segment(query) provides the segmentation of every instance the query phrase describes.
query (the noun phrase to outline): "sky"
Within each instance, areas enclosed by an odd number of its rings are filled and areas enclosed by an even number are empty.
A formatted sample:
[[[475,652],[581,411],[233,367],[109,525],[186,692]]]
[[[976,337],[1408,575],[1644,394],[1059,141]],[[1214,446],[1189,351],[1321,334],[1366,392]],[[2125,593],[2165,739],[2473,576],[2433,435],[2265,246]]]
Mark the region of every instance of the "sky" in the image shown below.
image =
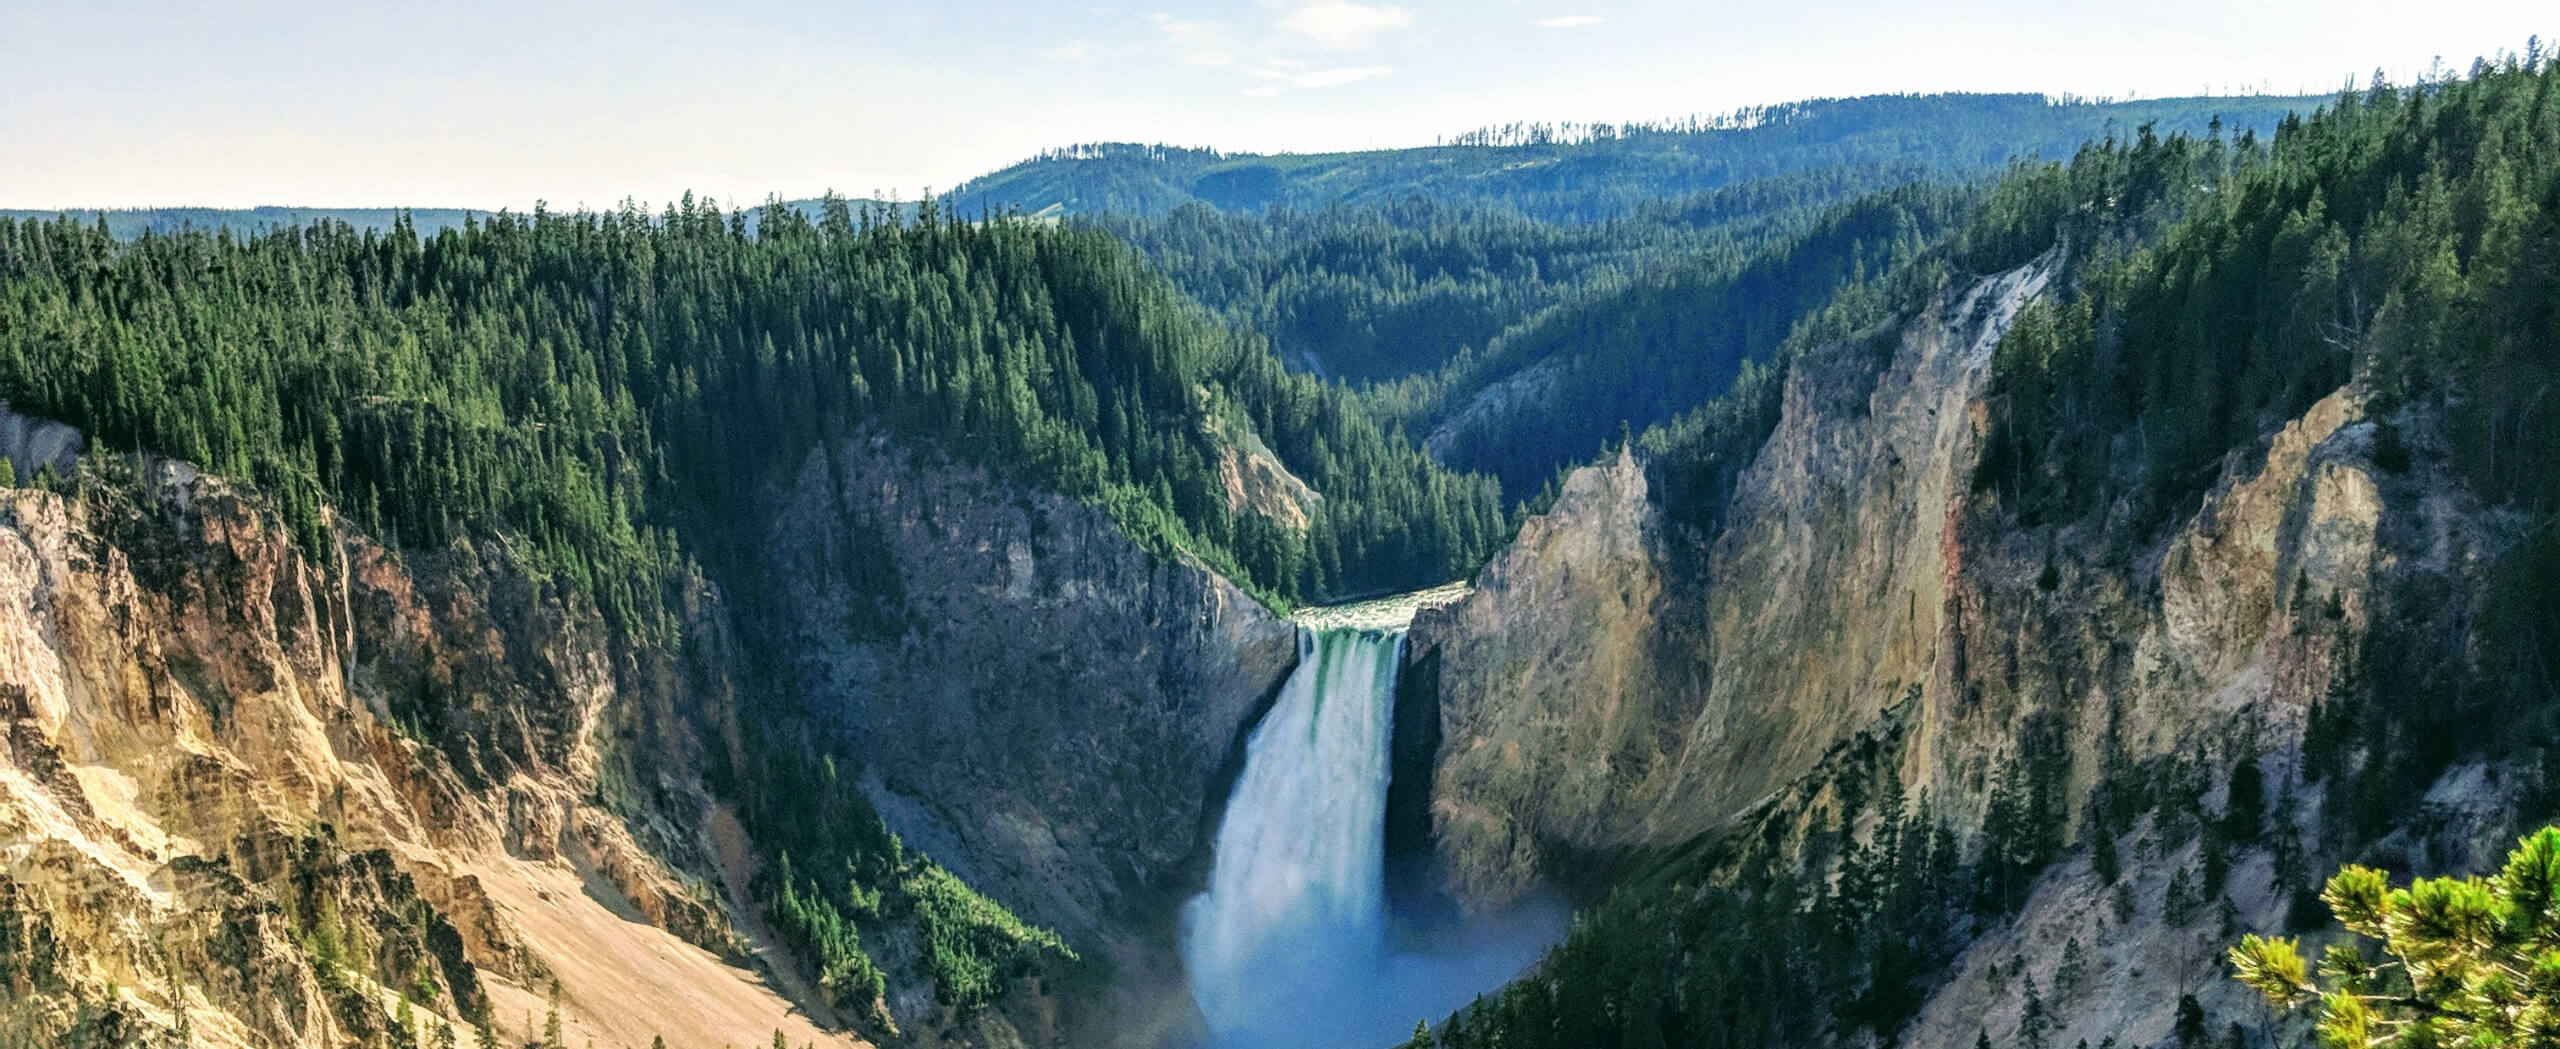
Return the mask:
[[[2015,91],[2149,97],[2250,91],[2328,93],[2381,69],[2399,81],[2560,35],[2560,6],[2545,0],[2259,0],[1842,0],[1262,0],[1027,3],[1019,0],[618,2],[283,0],[223,3],[0,0],[0,208],[299,205],[512,208],[666,202],[687,190],[740,204],[837,192],[913,198],[1061,145],[1135,140],[1263,153],[1412,146],[1501,122],[1658,120],[1776,101],[1890,92]]]

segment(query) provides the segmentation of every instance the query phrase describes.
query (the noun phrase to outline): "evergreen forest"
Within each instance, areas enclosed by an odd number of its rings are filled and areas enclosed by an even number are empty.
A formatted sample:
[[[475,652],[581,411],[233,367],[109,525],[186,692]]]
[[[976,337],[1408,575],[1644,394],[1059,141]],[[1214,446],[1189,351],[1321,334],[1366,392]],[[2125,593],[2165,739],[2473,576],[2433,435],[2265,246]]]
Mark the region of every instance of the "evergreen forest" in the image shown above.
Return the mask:
[[[587,589],[626,622],[657,622],[669,576],[693,563],[732,568],[761,486],[819,442],[868,426],[919,439],[960,459],[1105,506],[1132,535],[1162,552],[1195,555],[1278,602],[1432,583],[1465,573],[1499,538],[1504,520],[1491,482],[1440,468],[1346,393],[1280,366],[1258,337],[1214,321],[1106,236],[1027,221],[968,222],[928,209],[912,219],[833,202],[816,222],[782,206],[765,208],[751,234],[744,214],[687,201],[665,211],[500,216],[423,237],[404,223],[377,234],[330,222],[245,237],[196,231],[119,241],[102,222],[0,222],[0,388],[19,411],[75,423],[108,448],[164,453],[260,483],[315,545],[329,527],[324,505],[396,544],[435,546],[482,529],[524,534],[552,572]],[[1249,431],[1316,490],[1303,531],[1227,500],[1217,470]]]

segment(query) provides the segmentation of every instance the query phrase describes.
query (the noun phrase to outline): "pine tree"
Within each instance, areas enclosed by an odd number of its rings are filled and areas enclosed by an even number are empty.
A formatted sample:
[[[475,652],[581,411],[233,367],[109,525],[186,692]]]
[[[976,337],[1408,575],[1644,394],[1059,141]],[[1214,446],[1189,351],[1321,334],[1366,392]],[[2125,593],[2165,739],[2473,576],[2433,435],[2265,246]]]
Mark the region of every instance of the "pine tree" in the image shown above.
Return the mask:
[[[2527,1045],[2549,1040],[2560,1009],[2560,984],[2545,978],[2554,963],[2549,948],[2560,926],[2560,828],[2547,828],[2521,839],[2497,876],[2423,878],[2394,890],[2383,872],[2359,866],[2346,867],[2330,879],[2322,896],[2341,927],[2362,941],[2330,944],[2314,977],[2296,940],[2245,936],[2228,952],[2236,977],[2282,1010],[2316,1006],[2322,1044]]]
[[[2207,820],[2203,826],[2199,841],[2200,897],[2210,898],[2222,893],[2228,878],[2231,859],[2231,845],[2226,836],[2223,822]]]
[[[2067,1003],[2077,1001],[2086,988],[2089,976],[2086,952],[2076,936],[2068,938],[2054,977],[2054,991],[2056,1000]]]
[[[2226,837],[2233,842],[2253,843],[2259,840],[2264,831],[2265,803],[2265,779],[2255,760],[2244,760],[2233,771],[2228,789],[2224,820]]]
[[[2019,1041],[2023,1049],[2047,1049],[2053,1021],[2032,974],[2025,977],[2019,1028]]]
[[[2199,1002],[2192,993],[2180,995],[2177,1005],[2173,1031],[2174,1043],[2182,1049],[2207,1049],[2206,1019]]]
[[[2201,915],[2204,904],[2203,899],[2196,891],[2186,869],[2182,866],[2173,873],[2165,892],[2162,915],[2164,922],[2173,928],[2183,929],[2193,924]]]
[[[562,990],[559,980],[555,978],[548,983],[546,1012],[542,1027],[542,1049],[566,1049],[563,1038],[560,1005]]]
[[[435,1002],[439,993],[439,988],[427,959],[422,956],[415,964],[410,981],[403,989],[404,998],[426,1004]]]

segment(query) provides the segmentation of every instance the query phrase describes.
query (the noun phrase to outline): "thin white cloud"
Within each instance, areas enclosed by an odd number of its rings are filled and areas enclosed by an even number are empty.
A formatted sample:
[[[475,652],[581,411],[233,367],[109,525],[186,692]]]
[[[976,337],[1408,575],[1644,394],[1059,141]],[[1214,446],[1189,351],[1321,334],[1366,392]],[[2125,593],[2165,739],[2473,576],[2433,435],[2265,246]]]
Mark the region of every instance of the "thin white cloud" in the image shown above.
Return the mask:
[[[1576,29],[1605,22],[1604,17],[1589,15],[1570,15],[1540,20],[1534,24],[1540,27],[1554,29]]]
[[[1217,22],[1182,19],[1164,12],[1154,12],[1146,16],[1155,26],[1183,64],[1201,67],[1227,67],[1235,64],[1233,45],[1224,26]]]
[[[1295,86],[1305,88],[1317,88],[1337,86],[1386,77],[1394,72],[1393,67],[1380,66],[1321,69],[1297,74],[1289,81]]]
[[[1368,46],[1378,34],[1410,26],[1416,19],[1411,12],[1392,6],[1378,7],[1337,0],[1298,6],[1278,22],[1280,28],[1308,39],[1329,50],[1355,50]]]
[[[1147,19],[1156,26],[1169,43],[1185,47],[1214,47],[1223,45],[1225,34],[1219,24],[1214,22],[1182,19],[1166,12],[1155,12],[1147,15]]]
[[[1383,65],[1317,67],[1300,58],[1265,53],[1248,60],[1242,56],[1289,45],[1287,41],[1250,39],[1226,22],[1187,19],[1164,11],[1145,14],[1144,20],[1156,28],[1165,55],[1187,66],[1230,69],[1254,80],[1240,90],[1248,98],[1270,98],[1292,90],[1336,87],[1386,77],[1395,71]],[[1367,6],[1345,2],[1301,3],[1280,22],[1280,30],[1331,49],[1350,49],[1365,45],[1378,34],[1410,24],[1414,16],[1400,8]]]
[[[1273,97],[1289,89],[1317,89],[1335,87],[1383,78],[1393,74],[1394,68],[1386,66],[1337,67],[1310,70],[1302,68],[1274,68],[1276,64],[1244,68],[1246,73],[1265,82],[1245,89],[1243,93],[1249,97]]]
[[[1086,41],[1076,40],[1041,50],[1039,54],[1050,58],[1073,61],[1089,57],[1092,51],[1091,45]]]

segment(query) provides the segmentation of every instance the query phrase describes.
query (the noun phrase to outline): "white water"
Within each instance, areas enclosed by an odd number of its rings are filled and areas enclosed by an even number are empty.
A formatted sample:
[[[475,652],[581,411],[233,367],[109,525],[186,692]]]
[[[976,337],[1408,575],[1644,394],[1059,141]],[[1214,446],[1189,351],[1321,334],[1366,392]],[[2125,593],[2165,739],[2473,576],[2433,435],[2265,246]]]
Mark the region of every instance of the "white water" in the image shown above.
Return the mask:
[[[1195,999],[1217,1044],[1225,1049],[1376,1047],[1403,1040],[1422,1017],[1434,1020],[1521,970],[1562,928],[1559,916],[1464,932],[1431,949],[1397,941],[1384,890],[1385,804],[1390,773],[1393,696],[1407,626],[1419,605],[1453,600],[1463,588],[1444,588],[1398,598],[1300,615],[1300,664],[1248,742],[1245,765],[1216,838],[1209,886],[1184,908],[1182,948]]]

